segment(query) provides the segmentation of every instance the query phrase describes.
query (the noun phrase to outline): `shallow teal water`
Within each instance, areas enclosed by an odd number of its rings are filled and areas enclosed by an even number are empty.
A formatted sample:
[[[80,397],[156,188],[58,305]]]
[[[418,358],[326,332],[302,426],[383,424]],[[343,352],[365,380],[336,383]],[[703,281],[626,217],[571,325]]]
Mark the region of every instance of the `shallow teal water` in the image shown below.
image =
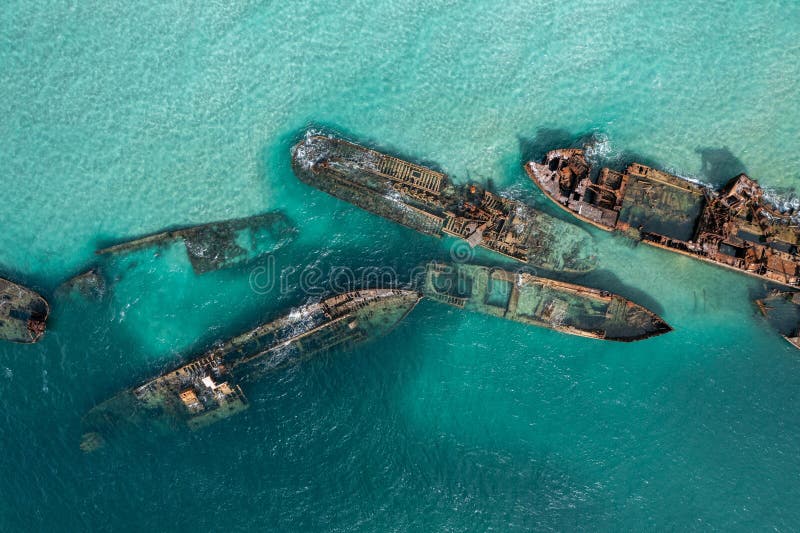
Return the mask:
[[[632,2],[595,0],[574,5],[561,2],[345,2],[131,3],[7,2],[0,18],[0,184],[0,271],[51,296],[53,316],[46,338],[35,346],[0,345],[0,529],[257,529],[296,531],[653,529],[790,530],[799,528],[800,354],[767,328],[750,302],[764,283],[595,231],[601,270],[581,280],[618,291],[659,312],[676,330],[668,335],[631,345],[607,344],[507,323],[424,302],[390,336],[353,351],[315,359],[266,379],[247,390],[253,407],[240,417],[201,432],[158,441],[143,433],[89,457],[79,452],[80,418],[93,404],[209,344],[308,299],[292,269],[390,265],[402,274],[423,259],[448,257],[451,242],[431,240],[311,190],[291,176],[287,151],[293,140],[309,125],[327,127],[440,166],[458,179],[492,179],[499,188],[549,209],[521,172],[521,158],[592,133],[600,136],[603,156],[612,162],[634,157],[715,184],[743,169],[789,200],[800,181],[798,82],[800,78],[800,5],[795,2]],[[92,263],[97,244],[177,225],[248,215],[280,207],[299,225],[301,236],[273,259],[197,278],[172,256],[142,258],[99,304],[52,297],[56,285]],[[248,279],[259,266],[287,273],[286,290],[257,294]]]

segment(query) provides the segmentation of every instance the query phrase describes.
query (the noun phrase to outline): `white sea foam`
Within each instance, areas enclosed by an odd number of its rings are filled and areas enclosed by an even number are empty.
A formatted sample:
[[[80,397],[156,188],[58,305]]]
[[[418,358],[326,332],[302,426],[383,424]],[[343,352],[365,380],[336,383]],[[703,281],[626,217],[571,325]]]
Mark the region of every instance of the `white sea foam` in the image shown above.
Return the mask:
[[[614,154],[618,155],[613,146],[608,136],[602,133],[598,133],[593,136],[592,141],[585,146],[585,156],[591,161],[608,161],[614,158]]]
[[[763,194],[764,199],[784,213],[791,213],[794,219],[800,219],[800,198],[795,193],[785,194],[780,193],[770,188],[765,188]]]

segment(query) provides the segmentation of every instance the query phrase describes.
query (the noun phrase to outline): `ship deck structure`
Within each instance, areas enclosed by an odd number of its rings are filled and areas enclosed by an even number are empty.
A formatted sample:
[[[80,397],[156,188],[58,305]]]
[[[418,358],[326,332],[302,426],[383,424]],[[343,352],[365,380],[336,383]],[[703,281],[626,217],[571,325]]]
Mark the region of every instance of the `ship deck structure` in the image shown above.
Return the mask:
[[[40,340],[46,329],[46,322],[50,311],[48,303],[41,295],[30,289],[6,279],[0,278],[0,339],[18,343],[34,343]]]
[[[138,250],[164,246],[180,241],[185,245],[187,255],[195,272],[201,274],[216,270],[227,268],[252,260],[264,254],[275,251],[293,240],[296,234],[296,229],[286,215],[279,211],[275,211],[249,217],[213,222],[195,226],[172,229],[97,250],[98,255],[113,255],[124,254]]]
[[[243,411],[249,406],[241,385],[267,373],[329,350],[350,348],[356,344],[386,334],[413,309],[421,297],[416,291],[395,289],[368,289],[343,293],[300,308],[276,320],[268,322],[212,348],[203,354],[134,388],[123,391],[93,408],[84,418],[85,431],[81,444],[83,451],[93,451],[104,444],[106,435],[112,434],[122,426],[147,426],[163,431],[185,428],[196,430]]]
[[[719,191],[638,163],[631,164],[622,172],[603,167],[595,176],[582,149],[564,149],[548,152],[542,162],[527,162],[525,169],[532,181],[554,202],[580,219],[608,231],[620,231],[637,240],[791,287],[800,286],[800,228],[791,214],[782,212],[766,199],[763,191],[756,182],[743,173],[735,177]]]
[[[292,166],[297,178],[308,184],[368,211],[428,235],[440,237],[445,235],[465,240],[472,247],[479,246],[518,261],[549,270],[582,273],[592,270],[596,262],[594,244],[589,234],[576,226],[559,220],[518,201],[498,195],[475,183],[464,185],[454,184],[446,174],[336,137],[309,133],[292,148]]]
[[[605,291],[540,277],[524,271],[515,272],[498,268],[462,263],[431,262],[426,265],[422,292],[426,297],[455,307],[522,323],[551,329],[568,334],[598,339],[628,342],[644,339],[670,332],[672,328],[655,313],[620,296]]]

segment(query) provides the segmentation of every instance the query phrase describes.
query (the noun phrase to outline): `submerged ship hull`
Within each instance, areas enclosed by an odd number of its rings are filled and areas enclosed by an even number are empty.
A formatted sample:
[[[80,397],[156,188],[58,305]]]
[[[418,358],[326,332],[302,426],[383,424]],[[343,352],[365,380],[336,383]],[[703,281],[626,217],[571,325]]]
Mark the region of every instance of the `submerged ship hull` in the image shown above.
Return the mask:
[[[255,216],[169,230],[98,250],[98,254],[122,254],[146,248],[162,246],[181,240],[185,246],[187,255],[195,272],[201,274],[234,266],[254,259],[261,255],[275,251],[292,240],[297,233],[287,216],[280,212],[270,212]]]
[[[91,410],[84,419],[85,433],[81,446],[86,451],[91,451],[103,444],[103,434],[114,431],[121,426],[149,426],[163,430],[185,428],[196,430],[245,410],[248,404],[240,384],[259,377],[265,373],[297,362],[318,353],[351,347],[356,344],[387,333],[413,309],[421,296],[415,291],[388,289],[373,289],[346,293],[301,308],[279,319],[264,324],[216,347],[194,360],[131,389],[122,392]]]
[[[538,277],[531,274],[467,264],[450,264],[433,262],[427,265],[422,292],[426,297],[460,308],[527,324],[548,328],[568,334],[598,339],[628,342],[668,333],[672,329],[659,317],[650,311],[620,296],[600,290]]]
[[[56,291],[56,296],[60,298],[71,296],[79,296],[86,299],[93,300],[100,300],[104,295],[106,291],[106,279],[96,267],[91,269],[69,279],[58,287]]]
[[[5,279],[0,278],[0,339],[18,343],[36,343],[44,333],[46,326],[46,321],[49,314],[49,306],[45,299],[35,292],[22,286]]]
[[[715,191],[680,178],[637,163],[632,164],[622,173],[604,167],[595,178],[583,152],[580,148],[550,151],[541,163],[529,161],[524,168],[532,180],[553,202],[581,219],[607,231],[620,231],[631,237],[651,245],[686,255],[778,283],[794,287],[800,286],[800,231],[790,216],[780,212],[763,198],[763,192],[756,182],[743,174],[734,178],[720,191]]]
[[[800,292],[790,292],[774,291],[766,297],[755,301],[757,305],[772,327],[785,339],[796,348],[800,349]]]
[[[477,185],[455,186],[443,173],[336,138],[319,135],[308,135],[292,148],[292,162],[294,173],[304,182],[361,208],[425,234],[440,237],[446,235],[466,240],[471,246],[479,246],[540,268],[570,272],[587,272],[595,267],[594,245],[589,235],[575,226],[558,220],[517,201],[499,196]]]

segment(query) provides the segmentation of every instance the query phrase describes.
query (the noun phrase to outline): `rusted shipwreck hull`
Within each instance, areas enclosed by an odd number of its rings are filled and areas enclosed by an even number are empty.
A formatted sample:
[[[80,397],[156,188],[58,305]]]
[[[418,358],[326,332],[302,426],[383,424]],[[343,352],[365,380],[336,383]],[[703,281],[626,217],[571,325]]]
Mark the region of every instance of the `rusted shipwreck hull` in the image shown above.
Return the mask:
[[[260,255],[272,252],[294,239],[296,230],[286,215],[276,211],[250,217],[214,222],[196,226],[173,229],[151,235],[98,250],[96,254],[122,254],[142,249],[168,245],[179,240],[183,242],[189,259],[195,272],[199,274],[230,267],[254,259]]]
[[[390,289],[371,289],[345,293],[302,307],[279,319],[266,323],[215,347],[192,361],[133,388],[122,392],[92,409],[84,419],[85,432],[81,444],[83,451],[91,451],[103,445],[105,436],[127,426],[147,426],[161,431],[185,428],[196,430],[245,410],[249,406],[240,384],[245,381],[255,379],[266,373],[328,350],[349,348],[358,343],[387,333],[413,309],[422,295],[414,291]]]
[[[292,166],[297,177],[306,183],[366,210],[426,234],[438,237],[447,235],[466,240],[470,246],[479,246],[540,268],[570,272],[587,272],[595,267],[594,244],[585,231],[540,212],[520,202],[497,195],[476,184],[464,186],[453,185],[446,174],[331,136],[308,134],[292,148]]]
[[[617,230],[646,243],[711,262],[774,282],[795,287],[800,285],[800,257],[798,253],[800,231],[790,215],[781,212],[764,198],[763,192],[756,182],[743,174],[733,178],[720,192],[634,162],[622,173],[603,167],[595,177],[581,149],[563,149],[549,152],[541,163],[527,162],[524,169],[537,186],[553,201],[579,218],[605,230]]]
[[[615,294],[600,290],[535,276],[531,274],[468,264],[432,262],[426,265],[425,278],[422,291],[426,297],[457,307],[527,324],[548,328],[568,334],[599,339],[628,342],[645,339],[672,331],[670,326],[658,316],[645,308]]]
[[[46,300],[34,291],[5,279],[0,278],[0,339],[21,343],[35,343],[41,338],[46,328],[46,321],[49,314],[49,306]]]
[[[773,291],[766,297],[762,299],[756,300],[757,305],[772,327],[778,331],[787,341],[800,350],[800,292]]]

